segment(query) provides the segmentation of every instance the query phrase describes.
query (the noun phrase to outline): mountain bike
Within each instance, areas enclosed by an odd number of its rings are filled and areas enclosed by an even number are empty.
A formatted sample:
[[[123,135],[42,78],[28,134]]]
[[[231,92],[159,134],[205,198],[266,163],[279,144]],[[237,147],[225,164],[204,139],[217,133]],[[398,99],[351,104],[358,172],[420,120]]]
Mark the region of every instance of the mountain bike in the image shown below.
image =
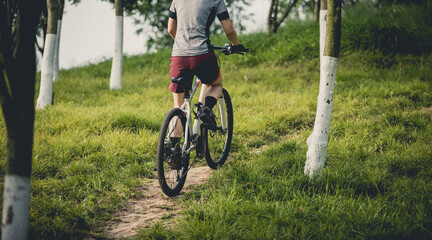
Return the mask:
[[[190,91],[185,91],[184,102],[180,108],[172,108],[166,115],[162,123],[159,135],[157,150],[157,170],[159,183],[162,190],[167,196],[175,196],[180,192],[184,185],[188,172],[193,166],[196,160],[204,158],[210,168],[216,169],[224,164],[227,159],[231,146],[233,130],[233,109],[231,99],[227,90],[223,88],[221,96],[213,109],[213,112],[216,118],[216,125],[203,125],[197,115],[197,113],[203,105],[203,101],[205,94],[205,88],[201,87],[199,101],[195,104],[192,103],[193,98],[201,84],[201,80],[197,77]],[[225,43],[225,46],[212,46],[214,50],[220,50],[217,57],[222,53],[226,55],[234,54],[230,45]],[[184,78],[172,79],[172,81],[184,86]],[[195,154],[194,161],[190,164],[191,154]],[[244,49],[243,52],[248,52],[248,49]],[[242,54],[242,52],[235,52]]]

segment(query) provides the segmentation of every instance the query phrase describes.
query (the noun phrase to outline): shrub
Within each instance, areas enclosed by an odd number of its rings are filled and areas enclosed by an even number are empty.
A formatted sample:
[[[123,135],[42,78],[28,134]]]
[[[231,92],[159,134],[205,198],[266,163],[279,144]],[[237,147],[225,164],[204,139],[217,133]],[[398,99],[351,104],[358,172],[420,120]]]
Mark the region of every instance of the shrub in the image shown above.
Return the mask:
[[[381,6],[379,7],[369,2],[362,2],[351,8],[346,10],[342,18],[343,29],[342,44],[342,48],[347,49],[379,49],[386,53],[420,54],[425,52],[429,53],[432,49],[432,7],[428,4],[420,4],[400,5],[394,4]]]

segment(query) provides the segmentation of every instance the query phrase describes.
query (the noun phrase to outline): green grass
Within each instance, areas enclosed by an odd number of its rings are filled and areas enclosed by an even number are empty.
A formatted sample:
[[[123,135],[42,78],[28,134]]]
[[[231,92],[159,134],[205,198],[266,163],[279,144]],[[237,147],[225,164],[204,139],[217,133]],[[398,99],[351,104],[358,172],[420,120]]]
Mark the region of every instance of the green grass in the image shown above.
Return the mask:
[[[198,191],[188,194],[184,202],[191,207],[184,211],[184,217],[174,229],[165,229],[159,225],[142,232],[139,238],[170,239],[365,239],[432,239],[432,170],[432,152],[431,145],[432,119],[431,56],[418,57],[408,56],[394,57],[395,64],[389,68],[378,68],[370,60],[375,53],[362,52],[345,55],[340,61],[338,72],[333,115],[326,167],[321,177],[310,181],[303,173],[307,149],[306,140],[312,130],[315,110],[318,79],[311,82],[295,73],[306,71],[304,62],[282,67],[265,67],[258,69],[245,69],[252,75],[257,75],[266,69],[269,77],[263,78],[250,86],[252,94],[243,95],[244,88],[238,82],[228,88],[232,92],[236,117],[236,142],[243,147],[224,168],[214,174],[210,181]],[[288,78],[272,76],[276,71],[278,76],[292,76]],[[312,70],[311,77],[318,73]],[[316,64],[312,61],[306,64]]]
[[[355,6],[344,11],[344,16],[342,22],[342,27],[345,31],[342,40],[343,49],[344,48],[378,49],[387,53],[421,54],[425,52],[431,52],[432,48],[432,1],[427,0],[420,4],[393,4],[378,8],[373,1],[364,1],[360,4],[356,4]]]
[[[260,33],[241,36],[241,42],[255,51],[245,56],[221,57],[224,84],[232,97],[234,108],[234,136],[231,157],[223,168],[214,172],[209,182],[188,193],[180,203],[186,207],[176,227],[168,229],[159,224],[142,231],[137,239],[402,239],[432,239],[432,54],[411,55],[385,54],[377,50],[358,50],[348,47],[343,48],[339,64],[326,166],[321,176],[311,181],[303,173],[307,149],[306,140],[312,130],[315,116],[319,77],[318,32],[314,23],[291,23],[278,34],[270,36]],[[172,106],[172,98],[167,88],[169,81],[169,49],[156,54],[128,57],[124,61],[123,90],[109,91],[110,62],[62,71],[60,81],[54,84],[55,104],[47,109],[36,113],[30,222],[30,235],[35,239],[81,239],[85,237],[104,238],[102,228],[115,211],[124,207],[128,199],[141,197],[139,190],[145,183],[142,179],[153,176],[158,130],[165,114]],[[0,185],[3,189],[6,153],[6,131],[2,117],[0,123]],[[213,39],[214,44],[223,44],[226,40],[218,36]]]

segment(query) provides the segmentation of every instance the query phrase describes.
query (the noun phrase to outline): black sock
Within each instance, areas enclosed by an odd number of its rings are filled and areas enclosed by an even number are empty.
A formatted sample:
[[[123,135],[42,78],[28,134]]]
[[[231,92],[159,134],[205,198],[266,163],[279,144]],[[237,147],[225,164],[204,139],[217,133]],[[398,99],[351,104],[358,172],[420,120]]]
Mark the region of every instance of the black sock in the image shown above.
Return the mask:
[[[216,105],[217,101],[217,99],[211,96],[207,96],[205,99],[205,106],[207,106],[211,109]]]

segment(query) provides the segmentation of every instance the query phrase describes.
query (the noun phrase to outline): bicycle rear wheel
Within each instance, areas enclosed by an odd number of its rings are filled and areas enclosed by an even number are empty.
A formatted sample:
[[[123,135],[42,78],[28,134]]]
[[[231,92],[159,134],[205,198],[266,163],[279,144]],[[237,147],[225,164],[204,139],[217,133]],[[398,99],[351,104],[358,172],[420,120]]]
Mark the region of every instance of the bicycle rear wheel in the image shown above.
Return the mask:
[[[188,171],[189,161],[189,155],[182,156],[182,148],[185,141],[185,133],[186,117],[184,113],[181,109],[175,108],[168,112],[162,124],[160,131],[157,150],[157,170],[159,183],[163,192],[168,196],[172,197],[179,194],[184,185]]]
[[[227,91],[223,88],[222,94],[218,102],[213,109],[216,119],[216,127],[208,127],[203,124],[203,143],[205,151],[205,159],[209,167],[213,169],[216,169],[224,164],[228,156],[231,146],[232,137],[233,131],[233,111],[231,99]]]

